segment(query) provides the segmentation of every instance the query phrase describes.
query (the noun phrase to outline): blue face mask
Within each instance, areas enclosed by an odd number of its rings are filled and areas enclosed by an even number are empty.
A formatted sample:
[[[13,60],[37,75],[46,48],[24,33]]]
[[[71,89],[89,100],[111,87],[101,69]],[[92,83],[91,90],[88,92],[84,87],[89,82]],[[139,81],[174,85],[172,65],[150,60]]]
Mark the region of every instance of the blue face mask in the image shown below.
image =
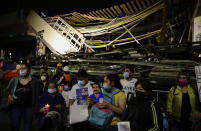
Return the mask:
[[[124,78],[126,79],[130,77],[130,73],[128,72],[124,72],[123,75]]]
[[[111,91],[111,89],[109,85],[107,84],[103,84],[103,86],[104,90],[109,91]]]
[[[84,87],[86,83],[85,80],[78,80],[78,85],[82,87],[83,85]]]
[[[21,77],[23,77],[27,76],[27,72],[28,74],[27,70],[20,70],[20,72],[19,72]]]
[[[66,90],[70,89],[69,88],[69,86],[65,85],[64,85],[63,89]]]
[[[56,89],[48,89],[48,93],[52,94],[56,92]]]

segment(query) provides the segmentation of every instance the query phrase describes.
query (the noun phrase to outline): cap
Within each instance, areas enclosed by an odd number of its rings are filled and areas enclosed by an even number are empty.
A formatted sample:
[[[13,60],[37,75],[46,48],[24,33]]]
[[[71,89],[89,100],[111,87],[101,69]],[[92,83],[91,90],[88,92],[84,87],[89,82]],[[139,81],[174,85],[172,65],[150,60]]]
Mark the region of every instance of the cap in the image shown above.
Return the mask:
[[[57,67],[61,67],[62,65],[62,63],[60,61],[57,65]]]
[[[64,72],[69,72],[69,67],[67,66],[66,65],[63,69]]]

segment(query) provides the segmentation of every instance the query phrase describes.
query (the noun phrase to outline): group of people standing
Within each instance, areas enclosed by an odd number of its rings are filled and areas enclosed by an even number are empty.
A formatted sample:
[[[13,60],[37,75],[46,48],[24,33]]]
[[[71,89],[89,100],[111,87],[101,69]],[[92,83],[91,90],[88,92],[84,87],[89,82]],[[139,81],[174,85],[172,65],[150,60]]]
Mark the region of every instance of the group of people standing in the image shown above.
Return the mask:
[[[133,77],[134,70],[130,67],[126,67],[123,72],[123,79],[120,79],[117,74],[108,74],[103,78],[103,82],[93,82],[89,81],[87,72],[83,69],[79,70],[76,77],[77,81],[74,85],[72,81],[70,70],[68,66],[63,67],[60,62],[57,66],[57,72],[53,77],[51,72],[45,64],[41,70],[41,76],[39,80],[31,75],[31,67],[27,62],[20,65],[19,76],[12,79],[7,87],[8,91],[8,101],[10,110],[9,115],[11,126],[13,131],[19,131],[22,117],[24,121],[24,131],[30,131],[33,118],[37,118],[39,130],[44,131],[51,127],[54,128],[56,124],[61,130],[68,129],[64,127],[71,127],[75,131],[103,130],[104,131],[118,131],[118,122],[122,121],[126,121],[130,122],[131,131],[165,131],[169,130],[176,131],[191,131],[194,124],[193,118],[195,113],[199,114],[199,104],[197,92],[194,88],[191,87],[188,75],[182,72],[178,75],[178,80],[176,85],[170,89],[167,101],[166,108],[161,106],[156,100],[152,94],[153,85],[148,80],[140,78],[138,80]],[[88,105],[89,113],[89,119],[81,122],[70,125],[69,120],[69,111],[72,106],[79,106],[81,105]],[[48,119],[48,113],[53,112],[55,112],[54,116],[58,118],[50,125]],[[105,114],[104,118],[95,114],[98,112]],[[85,92],[83,96],[79,96],[80,90]],[[106,120],[106,117],[111,119]],[[200,117],[196,120],[199,121]]]

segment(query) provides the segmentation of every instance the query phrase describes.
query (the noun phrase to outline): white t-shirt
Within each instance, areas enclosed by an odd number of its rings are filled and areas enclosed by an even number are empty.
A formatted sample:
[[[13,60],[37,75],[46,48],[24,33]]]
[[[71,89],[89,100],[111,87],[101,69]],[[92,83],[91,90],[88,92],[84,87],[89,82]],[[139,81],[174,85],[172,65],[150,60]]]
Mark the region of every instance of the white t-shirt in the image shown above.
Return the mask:
[[[69,97],[70,91],[62,91],[62,95],[66,102],[66,107],[69,107]]]
[[[79,87],[78,84],[75,84],[72,88],[69,95],[69,99],[71,99],[75,100],[74,105],[88,105],[88,95],[89,97],[92,93],[93,95],[93,92],[91,84],[93,82],[89,82],[83,87]]]
[[[135,95],[135,84],[137,81],[137,79],[133,78],[132,78],[133,79],[129,81],[125,79],[121,79],[120,82],[123,88],[123,92],[124,90],[126,97],[129,91],[130,92],[134,93],[134,97]]]

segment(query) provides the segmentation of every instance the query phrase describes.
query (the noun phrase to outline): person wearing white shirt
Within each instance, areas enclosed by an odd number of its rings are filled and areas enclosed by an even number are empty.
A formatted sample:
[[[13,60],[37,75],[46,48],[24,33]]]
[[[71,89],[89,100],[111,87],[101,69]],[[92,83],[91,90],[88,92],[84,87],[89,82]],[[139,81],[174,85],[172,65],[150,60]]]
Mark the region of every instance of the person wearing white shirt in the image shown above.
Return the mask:
[[[61,93],[66,102],[66,106],[68,109],[69,105],[69,96],[71,88],[72,87],[68,84],[66,82],[63,86],[63,90],[62,93]]]
[[[71,90],[69,96],[69,102],[70,106],[76,105],[80,106],[78,105],[88,105],[88,98],[92,93],[93,95],[93,90],[91,84],[92,83],[88,81],[88,75],[86,71],[84,69],[80,69],[78,72],[77,77],[77,84],[74,85]],[[76,124],[73,125],[73,130],[76,131],[86,131],[90,130],[88,128],[90,127],[88,122],[86,121]]]
[[[64,82],[63,85],[63,89],[62,93],[61,93],[64,99],[65,99],[66,105],[65,114],[62,115],[64,115],[63,118],[64,125],[65,129],[68,129],[70,127],[69,118],[69,96],[71,88],[72,87],[69,82]]]
[[[81,69],[78,71],[77,80],[77,84],[76,84],[73,86],[69,95],[69,104],[71,105],[75,104],[76,105],[88,105],[88,95],[89,97],[92,93],[93,95],[92,85],[91,87],[91,82],[88,81],[88,76],[85,70]],[[84,97],[82,96],[86,96],[86,98]],[[81,95],[82,97],[82,98],[80,97]]]
[[[124,70],[123,75],[124,79],[121,79],[120,82],[123,88],[123,90],[126,96],[128,96],[126,95],[130,92],[134,94],[134,98],[136,94],[135,93],[135,84],[137,81],[137,79],[133,78],[133,74],[134,72],[133,68],[129,67],[126,67]]]

